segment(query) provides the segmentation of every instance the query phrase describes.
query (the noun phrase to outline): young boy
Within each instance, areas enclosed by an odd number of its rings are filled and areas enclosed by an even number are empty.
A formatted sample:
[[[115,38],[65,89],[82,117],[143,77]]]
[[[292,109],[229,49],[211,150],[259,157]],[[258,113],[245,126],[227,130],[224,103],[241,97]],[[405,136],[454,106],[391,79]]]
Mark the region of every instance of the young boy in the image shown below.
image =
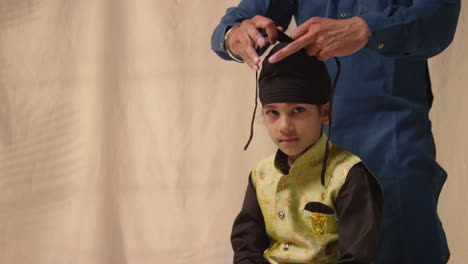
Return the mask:
[[[259,95],[263,108],[263,116],[270,136],[279,149],[276,154],[259,162],[251,172],[242,209],[234,222],[231,238],[235,264],[266,263],[341,263],[371,263],[377,248],[382,217],[383,200],[381,188],[378,182],[358,157],[337,146],[330,143],[329,152],[324,153],[328,139],[322,131],[322,125],[329,122],[329,104],[331,84],[325,65],[314,57],[308,56],[305,50],[301,50],[279,62],[272,64],[268,63],[268,58],[287,43],[278,43],[264,60],[259,79]],[[321,175],[325,155],[328,155],[324,179]]]

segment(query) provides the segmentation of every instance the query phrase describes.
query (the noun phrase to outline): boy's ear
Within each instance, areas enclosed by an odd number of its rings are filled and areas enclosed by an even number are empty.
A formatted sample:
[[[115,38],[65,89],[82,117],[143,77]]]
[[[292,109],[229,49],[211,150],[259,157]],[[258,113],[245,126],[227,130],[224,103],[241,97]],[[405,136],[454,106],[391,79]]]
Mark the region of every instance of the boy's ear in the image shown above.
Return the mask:
[[[328,102],[325,104],[323,104],[319,106],[319,110],[322,117],[322,124],[328,124],[329,122],[330,113],[329,112],[329,104]]]

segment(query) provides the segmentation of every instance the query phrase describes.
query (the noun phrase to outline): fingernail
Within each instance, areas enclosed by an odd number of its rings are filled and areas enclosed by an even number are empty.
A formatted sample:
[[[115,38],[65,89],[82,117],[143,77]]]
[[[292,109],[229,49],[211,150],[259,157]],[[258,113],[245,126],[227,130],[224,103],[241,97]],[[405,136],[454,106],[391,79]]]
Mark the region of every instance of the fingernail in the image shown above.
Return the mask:
[[[255,71],[258,71],[258,66],[256,65],[254,65],[253,68]]]
[[[259,58],[258,57],[254,57],[253,60],[254,63],[258,63],[259,62]]]
[[[264,38],[260,37],[257,39],[257,43],[259,46],[263,46],[264,44]]]
[[[270,63],[275,63],[277,59],[278,58],[274,55],[270,57],[268,61]]]

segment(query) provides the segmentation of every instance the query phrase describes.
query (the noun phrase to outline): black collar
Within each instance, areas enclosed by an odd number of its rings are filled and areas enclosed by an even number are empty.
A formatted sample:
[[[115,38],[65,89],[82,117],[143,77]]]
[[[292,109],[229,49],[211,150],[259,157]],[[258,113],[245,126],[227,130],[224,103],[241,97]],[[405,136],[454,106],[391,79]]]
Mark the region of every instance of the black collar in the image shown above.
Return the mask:
[[[288,156],[279,149],[278,150],[275,156],[274,164],[282,173],[286,175],[289,174],[290,167],[288,163]]]

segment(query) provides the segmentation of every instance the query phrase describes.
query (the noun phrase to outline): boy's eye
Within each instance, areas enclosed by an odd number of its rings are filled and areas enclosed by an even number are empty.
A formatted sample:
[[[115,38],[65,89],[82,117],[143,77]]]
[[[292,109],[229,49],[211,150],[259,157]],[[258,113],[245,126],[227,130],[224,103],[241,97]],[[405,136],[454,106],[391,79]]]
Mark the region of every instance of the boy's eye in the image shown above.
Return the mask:
[[[278,115],[278,112],[275,110],[267,110],[265,113],[268,115],[273,116]]]
[[[293,109],[293,113],[298,113],[306,111],[305,110],[305,108],[301,107],[296,107]]]

